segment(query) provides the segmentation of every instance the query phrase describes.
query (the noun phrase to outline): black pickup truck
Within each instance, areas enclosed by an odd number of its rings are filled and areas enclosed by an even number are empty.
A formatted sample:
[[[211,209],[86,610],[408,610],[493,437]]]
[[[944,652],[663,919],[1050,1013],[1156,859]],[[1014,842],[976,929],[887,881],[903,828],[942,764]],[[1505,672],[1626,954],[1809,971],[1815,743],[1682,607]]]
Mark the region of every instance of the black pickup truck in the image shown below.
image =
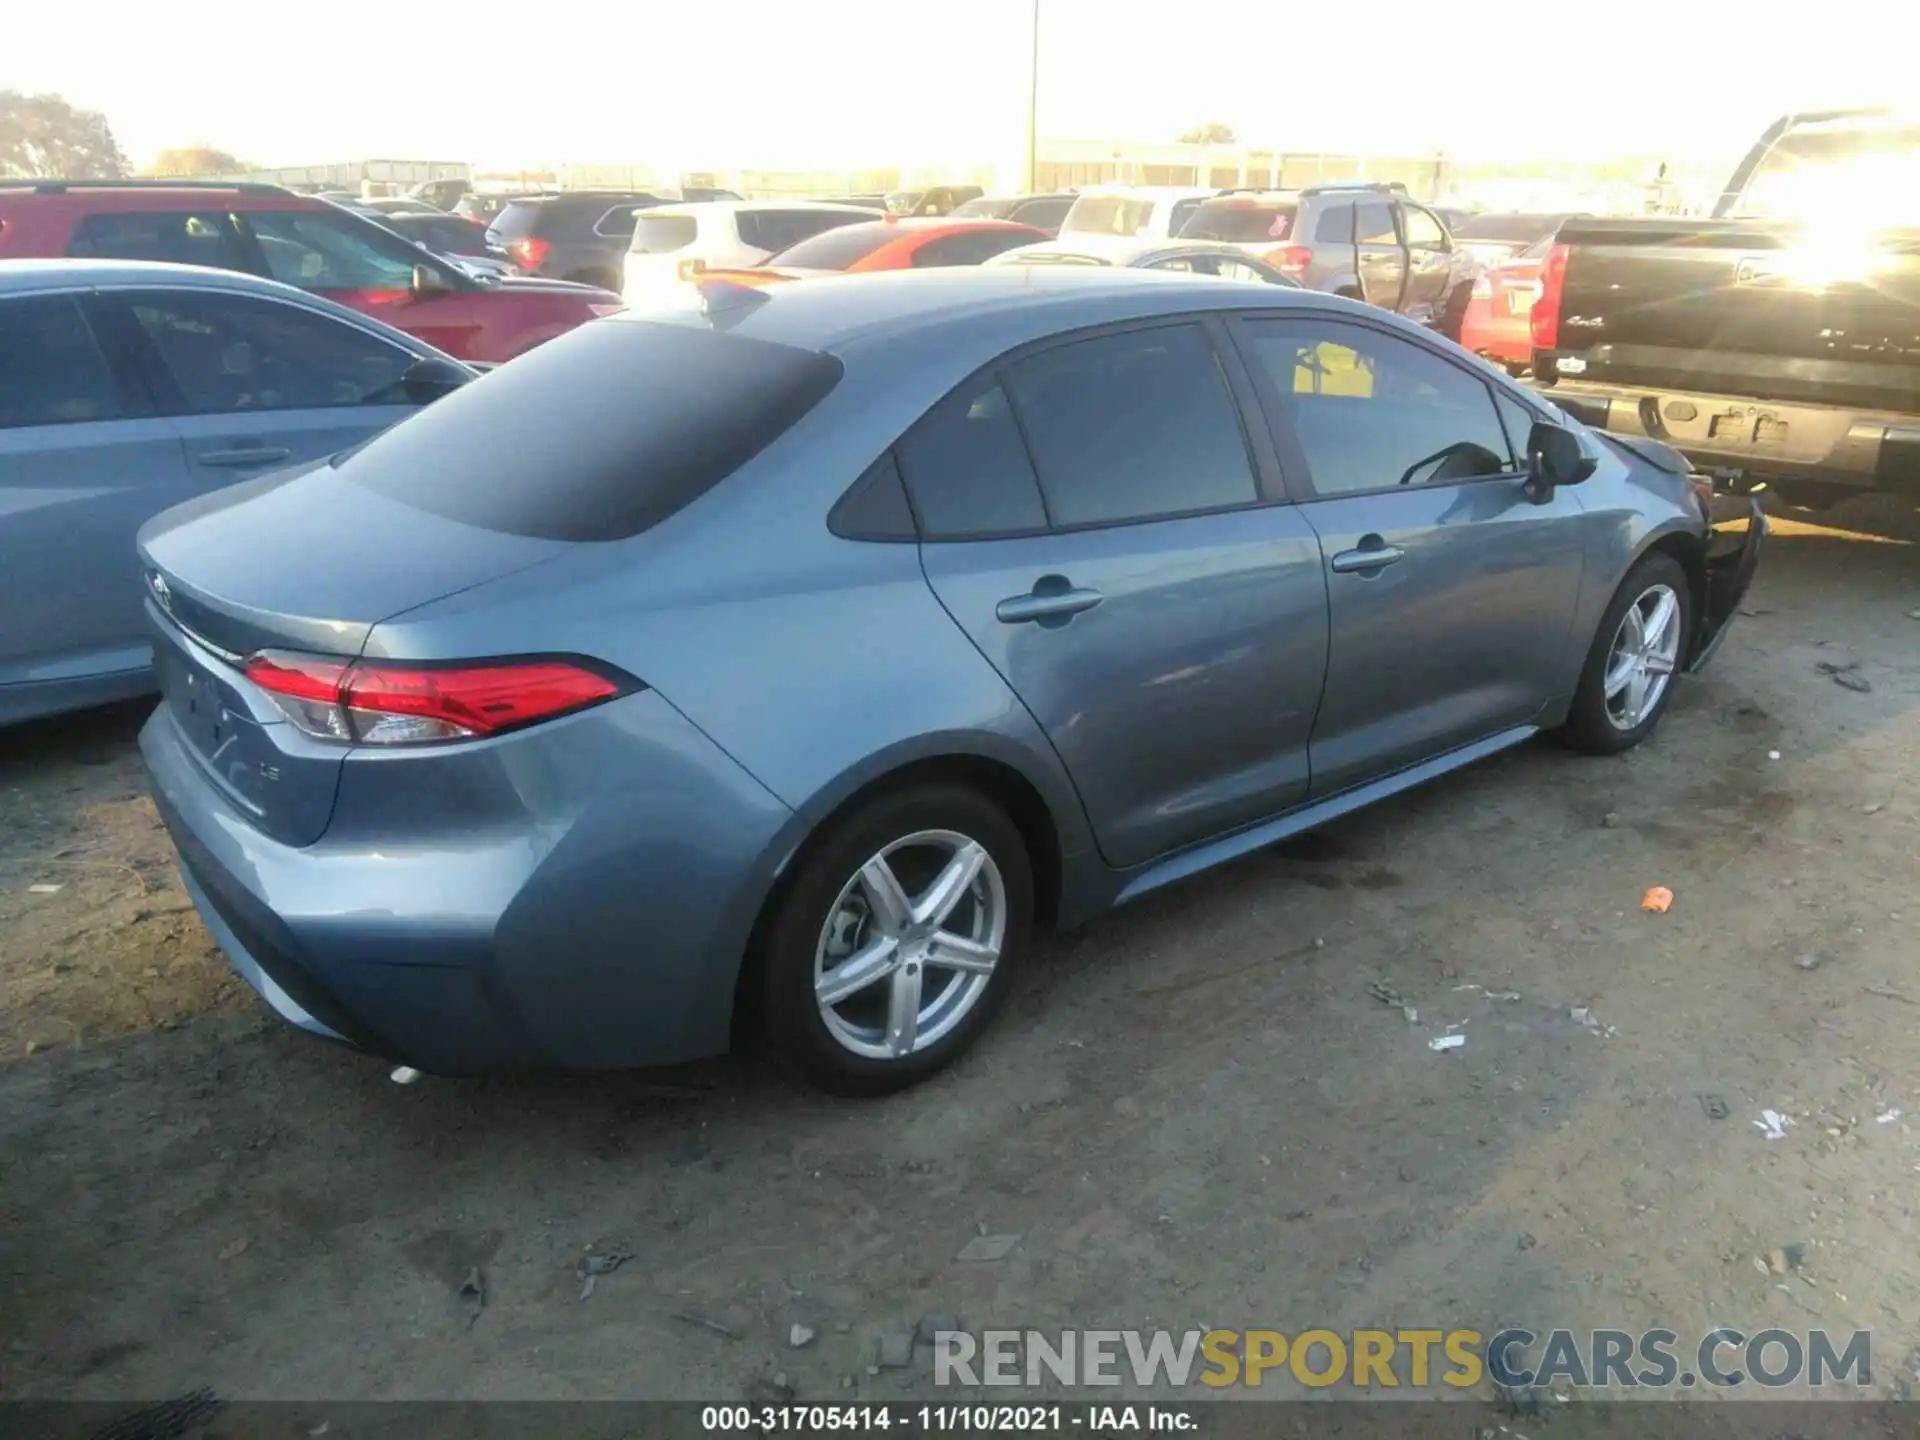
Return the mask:
[[[1681,450],[1700,468],[1740,489],[1764,480],[1791,502],[1818,504],[1873,487],[1920,499],[1920,121],[1876,109],[1790,114],[1771,126],[1736,169],[1708,218],[1576,218],[1565,223],[1543,268],[1540,294],[1531,312],[1537,380],[1549,398],[1588,423],[1623,435],[1651,437]]]

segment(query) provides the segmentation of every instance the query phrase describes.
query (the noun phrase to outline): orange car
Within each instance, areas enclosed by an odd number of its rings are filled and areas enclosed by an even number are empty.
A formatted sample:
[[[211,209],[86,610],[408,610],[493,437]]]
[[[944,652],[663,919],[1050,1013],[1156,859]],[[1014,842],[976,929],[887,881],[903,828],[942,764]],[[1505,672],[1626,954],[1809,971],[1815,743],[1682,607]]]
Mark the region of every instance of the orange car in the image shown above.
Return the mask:
[[[771,256],[766,265],[748,268],[698,268],[697,260],[682,266],[682,278],[717,278],[740,284],[757,286],[828,275],[946,266],[976,265],[1007,250],[1048,240],[1047,233],[1030,226],[1005,220],[942,217],[920,218],[889,217],[883,220],[857,223],[824,231]]]

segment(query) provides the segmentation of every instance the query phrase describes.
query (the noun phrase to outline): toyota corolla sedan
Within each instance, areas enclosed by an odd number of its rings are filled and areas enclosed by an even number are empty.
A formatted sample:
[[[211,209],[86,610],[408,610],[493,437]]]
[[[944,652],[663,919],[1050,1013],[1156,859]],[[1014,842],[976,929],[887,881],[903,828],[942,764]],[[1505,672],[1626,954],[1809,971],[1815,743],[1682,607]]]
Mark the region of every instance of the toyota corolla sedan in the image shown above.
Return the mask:
[[[558,339],[346,454],[186,504],[147,524],[140,545],[167,694],[141,741],[195,903],[239,972],[291,1023],[433,1073],[681,1062],[755,1038],[806,1076],[840,1092],[877,1093],[927,1078],[975,1042],[1006,998],[1035,926],[1065,926],[1546,732],[1600,754],[1640,743],[1717,643],[1753,572],[1765,526],[1749,501],[1721,528],[1675,452],[1590,432],[1451,345],[1384,312],[1316,292],[1110,268],[1002,266],[830,279],[763,290],[711,283],[682,311],[616,316]]]

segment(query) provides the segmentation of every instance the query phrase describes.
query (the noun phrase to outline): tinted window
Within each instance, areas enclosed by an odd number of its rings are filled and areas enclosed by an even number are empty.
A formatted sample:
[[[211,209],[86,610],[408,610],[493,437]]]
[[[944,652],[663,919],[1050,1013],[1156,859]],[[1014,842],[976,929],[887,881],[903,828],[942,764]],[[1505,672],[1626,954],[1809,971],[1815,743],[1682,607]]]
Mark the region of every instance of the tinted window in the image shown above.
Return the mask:
[[[1138,233],[1150,220],[1153,207],[1150,201],[1118,195],[1090,195],[1080,197],[1074,202],[1061,228],[1064,233],[1094,233],[1130,236]]]
[[[1198,199],[1188,199],[1174,202],[1168,218],[1168,228],[1166,233],[1170,236],[1178,236],[1184,233],[1184,227],[1198,211],[1202,202]]]
[[[342,476],[379,493],[458,522],[519,535],[568,541],[610,541],[639,533],[669,516],[740,468],[817,405],[838,381],[842,366],[830,356],[690,325],[613,319],[585,325],[438,401],[338,463]]]
[[[1482,380],[1413,342],[1363,327],[1322,320],[1249,321],[1246,328],[1303,448],[1317,495],[1328,496],[1409,484],[1452,483],[1508,471],[1512,462],[1489,389]]]
[[[118,419],[121,413],[112,374],[76,301],[71,296],[26,296],[0,301],[0,429]]]
[[[252,232],[272,278],[309,290],[406,290],[411,287],[413,267],[423,259],[418,251],[376,225],[335,214],[263,211],[238,217],[238,223]]]
[[[454,217],[400,216],[391,218],[390,226],[404,238],[424,244],[437,251],[456,254],[483,254],[486,250],[483,232],[479,226]]]
[[[69,243],[68,254],[75,257],[159,261],[229,269],[248,269],[239,256],[227,215],[216,213],[109,213],[86,216],[79,222]]]
[[[1446,235],[1439,222],[1432,214],[1416,206],[1406,205],[1402,210],[1406,231],[1407,243],[1411,249],[1443,250],[1447,248]]]
[[[1017,198],[1005,197],[977,197],[962,204],[953,212],[956,217],[969,218],[1008,218],[1017,205],[1021,203]]]
[[[1098,524],[1243,505],[1256,499],[1256,489],[1236,411],[1209,342],[1199,326],[1179,325],[1123,333],[1054,347],[1019,362],[1009,370],[1009,384],[1027,434],[1050,517],[1059,526]]]
[[[1529,438],[1533,424],[1540,418],[1497,386],[1494,391],[1497,409],[1504,427],[1510,450],[1517,462],[1527,455]]]
[[[528,237],[535,233],[544,207],[543,202],[525,201],[509,201],[494,216],[488,231],[501,242]]]
[[[696,240],[698,226],[695,218],[690,216],[644,213],[637,217],[630,245],[630,252],[638,254],[661,254],[673,252],[692,244]]]
[[[131,293],[126,300],[189,413],[210,414],[409,403],[399,381],[417,357],[350,324],[278,301],[209,293],[173,291]]]
[[[901,236],[900,228],[882,223],[864,223],[839,227],[811,237],[776,253],[768,262],[786,266],[842,271]]]
[[[781,250],[829,230],[867,221],[872,218],[861,214],[826,211],[797,210],[793,211],[740,212],[739,219],[742,239],[748,244],[773,251]]]
[[[1346,205],[1337,205],[1320,214],[1315,226],[1314,239],[1315,243],[1350,244],[1353,240],[1354,207]]]
[[[1298,207],[1292,202],[1257,202],[1230,200],[1208,202],[1200,206],[1179,233],[1181,237],[1244,243],[1270,240],[1279,241],[1289,238]]]
[[[1357,243],[1363,244],[1396,245],[1400,244],[1394,223],[1392,207],[1384,201],[1368,201],[1353,205]]]
[[[1048,197],[1023,202],[1014,207],[1006,217],[1044,230],[1058,230],[1075,201],[1070,197]]]
[[[1004,391],[988,378],[949,396],[907,434],[898,446],[899,462],[925,536],[932,538],[1018,533],[1044,529],[1047,518],[1031,464]]]
[[[1011,249],[1037,242],[1040,237],[1015,231],[985,230],[950,235],[930,241],[915,251],[911,263],[915,268],[975,265]]]
[[[597,218],[592,227],[595,233],[607,238],[620,239],[630,239],[635,226],[637,216],[643,208],[630,204],[611,206]]]

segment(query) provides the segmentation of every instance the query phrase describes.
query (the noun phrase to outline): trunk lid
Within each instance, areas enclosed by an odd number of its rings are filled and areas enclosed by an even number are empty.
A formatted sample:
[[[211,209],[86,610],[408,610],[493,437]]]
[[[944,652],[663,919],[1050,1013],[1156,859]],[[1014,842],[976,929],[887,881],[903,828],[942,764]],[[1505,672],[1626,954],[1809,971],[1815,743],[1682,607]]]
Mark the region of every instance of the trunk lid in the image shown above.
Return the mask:
[[[1574,219],[1565,224],[1558,239],[1568,247],[1557,352],[1585,362],[1580,372],[1563,366],[1560,373],[1598,382],[1895,411],[1920,409],[1920,229],[1900,228],[1841,244],[1796,224],[1737,220],[1655,219]]]
[[[401,612],[540,562],[570,547],[565,542],[478,529],[417,509],[349,481],[355,465],[379,466],[382,457],[365,448],[208,495],[149,520],[138,537],[164,705],[211,782],[263,832],[289,845],[317,841],[329,822],[346,746],[306,738],[243,673],[246,656],[267,649],[346,657],[359,656],[374,625]]]

